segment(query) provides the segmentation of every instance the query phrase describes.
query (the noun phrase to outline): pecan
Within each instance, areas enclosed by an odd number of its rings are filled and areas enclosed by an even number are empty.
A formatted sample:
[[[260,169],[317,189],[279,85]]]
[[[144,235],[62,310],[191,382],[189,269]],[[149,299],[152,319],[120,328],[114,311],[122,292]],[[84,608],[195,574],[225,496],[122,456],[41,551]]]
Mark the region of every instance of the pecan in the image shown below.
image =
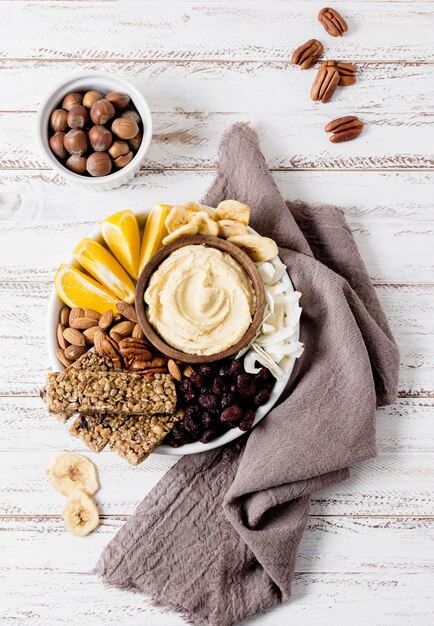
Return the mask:
[[[310,39],[305,43],[297,48],[294,52],[292,56],[291,63],[300,66],[302,70],[311,68],[316,62],[321,55],[324,49],[322,44],[318,40],[314,39]]]
[[[141,371],[153,368],[158,368],[166,366],[166,359],[158,357],[148,360],[142,357],[138,356],[130,366],[131,371]]]
[[[344,32],[348,31],[348,25],[342,17],[336,10],[329,7],[325,7],[320,11],[318,15],[318,19],[323,26],[327,33],[334,37],[342,36]]]
[[[364,126],[363,122],[355,116],[347,116],[345,117],[338,118],[328,123],[324,128],[325,132],[331,132],[332,134],[329,138],[331,142],[336,143],[351,141],[360,135]]]
[[[320,101],[323,103],[327,103],[331,98],[335,91],[340,79],[339,74],[335,67],[330,67],[324,66],[319,69],[311,90],[311,99],[315,101]]]
[[[355,76],[357,69],[355,65],[350,63],[346,63],[333,61],[325,61],[321,63],[321,67],[335,67],[339,74],[340,79],[338,84],[341,86],[347,86],[355,84],[356,80]]]

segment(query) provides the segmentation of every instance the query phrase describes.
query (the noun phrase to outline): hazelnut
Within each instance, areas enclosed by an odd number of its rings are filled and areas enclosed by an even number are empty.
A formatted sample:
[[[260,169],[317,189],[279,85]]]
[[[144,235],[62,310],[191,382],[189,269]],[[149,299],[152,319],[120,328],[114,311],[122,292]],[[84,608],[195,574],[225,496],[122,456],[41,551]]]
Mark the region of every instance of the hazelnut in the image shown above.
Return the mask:
[[[113,159],[117,159],[118,157],[125,156],[129,151],[129,146],[127,142],[121,141],[115,141],[111,146],[108,151],[110,155]]]
[[[65,164],[68,169],[77,174],[81,175],[86,174],[86,165],[87,159],[83,156],[71,155],[67,160]]]
[[[88,135],[89,140],[92,147],[95,151],[100,152],[108,150],[112,143],[112,133],[108,129],[103,126],[99,125],[95,125],[89,130]]]
[[[105,176],[110,174],[112,167],[112,163],[109,154],[106,152],[94,152],[88,157],[86,165],[87,170],[92,177]]]
[[[125,155],[121,156],[114,160],[114,164],[119,168],[125,167],[128,163],[130,163],[133,158],[133,155],[132,150]]]
[[[128,143],[130,148],[136,153],[139,149],[143,138],[143,134],[139,129],[139,131],[136,136],[129,140]]]
[[[136,136],[139,131],[137,123],[133,120],[126,118],[116,118],[112,124],[111,128],[112,132],[122,139],[131,139]]]
[[[77,92],[71,92],[65,96],[62,102],[62,108],[66,111],[70,111],[73,107],[77,105],[81,105],[83,100],[83,96],[81,93]]]
[[[64,140],[65,134],[62,132],[56,132],[49,140],[49,144],[52,151],[55,155],[61,159],[65,159],[68,155],[67,151],[64,144]]]
[[[79,129],[72,129],[65,135],[64,140],[64,145],[66,149],[70,154],[80,156],[86,152],[87,148],[87,138],[86,134],[83,130]]]
[[[67,117],[68,124],[71,129],[82,128],[85,126],[88,121],[88,112],[86,108],[81,105],[76,105],[69,110]]]
[[[103,97],[103,96],[99,91],[93,90],[86,92],[83,98],[83,103],[82,101],[83,106],[89,109],[98,101],[104,98]]]
[[[120,115],[120,117],[123,118],[131,119],[137,123],[138,124],[142,123],[141,122],[141,118],[137,111],[136,110],[131,108],[126,108]]]
[[[65,110],[61,109],[53,110],[50,116],[50,126],[54,132],[62,132],[66,131],[68,127],[67,118],[68,114]]]
[[[115,111],[113,105],[109,101],[102,99],[93,104],[90,111],[90,114],[92,122],[97,125],[104,125],[115,115]]]
[[[116,110],[119,111],[125,109],[128,105],[130,101],[130,97],[126,94],[121,93],[117,92],[111,92],[105,95],[105,99],[111,102]]]

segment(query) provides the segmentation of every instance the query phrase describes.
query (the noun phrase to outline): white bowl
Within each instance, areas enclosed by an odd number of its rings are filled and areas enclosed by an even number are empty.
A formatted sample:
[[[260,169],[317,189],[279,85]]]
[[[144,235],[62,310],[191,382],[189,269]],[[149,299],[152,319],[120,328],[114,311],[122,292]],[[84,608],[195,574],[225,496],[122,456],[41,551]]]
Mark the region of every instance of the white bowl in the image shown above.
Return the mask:
[[[226,444],[238,438],[245,433],[238,428],[234,428],[206,444],[198,442],[183,445],[177,448],[167,445],[161,445],[154,452],[165,455],[180,456],[186,454],[195,454],[216,448]],[[61,310],[64,304],[57,295],[53,287],[50,299],[47,320],[47,344],[51,365],[55,371],[61,371],[65,368],[57,358],[56,351],[58,347],[57,338],[57,327]],[[283,392],[290,378],[295,362],[294,362],[287,373],[275,383],[268,402],[257,409],[254,426],[264,418],[275,404]],[[99,229],[95,229],[86,235],[104,244]],[[136,213],[141,230],[143,229],[148,211]],[[291,291],[295,291],[287,271],[281,278],[289,287]],[[294,340],[299,341],[299,323],[295,331]],[[77,265],[74,259],[71,257],[65,262]],[[254,229],[248,228],[251,232],[255,233]],[[275,265],[277,260],[270,261]]]
[[[131,83],[124,79],[113,77],[107,74],[80,73],[59,84],[52,90],[41,104],[37,116],[37,137],[40,148],[48,162],[69,182],[94,189],[103,191],[116,188],[132,179],[138,172],[148,150],[152,136],[152,117],[147,101],[140,91]],[[61,163],[53,153],[49,145],[49,121],[51,112],[58,107],[66,94],[73,91],[85,92],[94,89],[104,94],[114,91],[125,93],[129,95],[142,120],[143,132],[143,138],[139,150],[129,164],[123,168],[103,177],[92,177],[80,175],[70,171]]]

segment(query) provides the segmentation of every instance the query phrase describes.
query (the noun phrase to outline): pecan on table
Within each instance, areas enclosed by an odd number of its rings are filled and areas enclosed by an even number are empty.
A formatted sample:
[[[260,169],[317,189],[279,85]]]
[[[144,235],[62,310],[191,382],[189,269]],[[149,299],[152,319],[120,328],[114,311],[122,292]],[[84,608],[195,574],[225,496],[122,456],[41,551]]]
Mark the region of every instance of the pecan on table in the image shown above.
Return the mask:
[[[301,69],[308,69],[312,67],[316,62],[321,55],[324,49],[322,44],[318,40],[314,39],[310,39],[305,43],[297,48],[294,52],[291,59],[291,63],[300,66]]]
[[[338,12],[334,9],[329,7],[325,7],[320,11],[318,15],[318,19],[323,26],[327,33],[334,37],[342,36],[344,32],[348,31],[348,26],[346,22]]]
[[[335,67],[339,74],[339,86],[348,86],[352,85],[356,83],[356,79],[355,75],[357,71],[357,68],[354,64],[334,61],[331,60],[327,61],[323,61],[320,66],[331,67]]]
[[[362,121],[357,116],[346,116],[344,117],[338,118],[328,123],[324,128],[325,132],[331,132],[332,134],[329,138],[330,141],[334,143],[338,143],[350,141],[358,137],[362,132],[364,125]]]
[[[332,66],[330,67],[324,66],[319,69],[316,77],[311,89],[311,99],[314,101],[320,101],[323,103],[327,103],[333,95],[339,83],[340,78],[337,69]]]

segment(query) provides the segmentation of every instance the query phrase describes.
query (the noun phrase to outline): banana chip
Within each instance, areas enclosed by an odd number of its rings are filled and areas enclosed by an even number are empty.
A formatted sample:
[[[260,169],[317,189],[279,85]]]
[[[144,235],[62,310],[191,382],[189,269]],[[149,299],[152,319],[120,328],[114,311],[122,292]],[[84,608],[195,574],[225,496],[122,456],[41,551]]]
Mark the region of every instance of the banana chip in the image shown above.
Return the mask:
[[[248,226],[250,218],[250,207],[247,205],[235,200],[226,200],[219,203],[215,212],[214,213],[214,218],[216,221],[223,220],[234,220]]]
[[[188,236],[192,236],[198,233],[198,228],[195,224],[187,223],[169,234],[162,241],[163,245],[167,245],[178,239],[182,237]]]
[[[247,234],[243,235],[236,235],[228,238],[228,241],[244,250],[255,262],[263,262],[268,261],[274,258],[278,255],[278,247],[274,240],[269,238],[254,234]]]
[[[230,237],[237,235],[243,235],[248,233],[247,227],[239,221],[228,219],[223,219],[218,221],[219,235],[221,237],[227,239]]]
[[[93,500],[83,491],[79,489],[75,489],[69,496],[62,510],[62,516],[67,527],[70,533],[76,536],[86,536],[96,528],[99,524],[99,515],[98,510]]]
[[[64,452],[55,457],[49,468],[46,471],[46,475],[51,485],[62,494],[66,496],[70,495],[74,490],[78,488],[83,490],[89,494],[93,494],[100,488],[95,465],[87,458],[77,454],[68,452]]]

